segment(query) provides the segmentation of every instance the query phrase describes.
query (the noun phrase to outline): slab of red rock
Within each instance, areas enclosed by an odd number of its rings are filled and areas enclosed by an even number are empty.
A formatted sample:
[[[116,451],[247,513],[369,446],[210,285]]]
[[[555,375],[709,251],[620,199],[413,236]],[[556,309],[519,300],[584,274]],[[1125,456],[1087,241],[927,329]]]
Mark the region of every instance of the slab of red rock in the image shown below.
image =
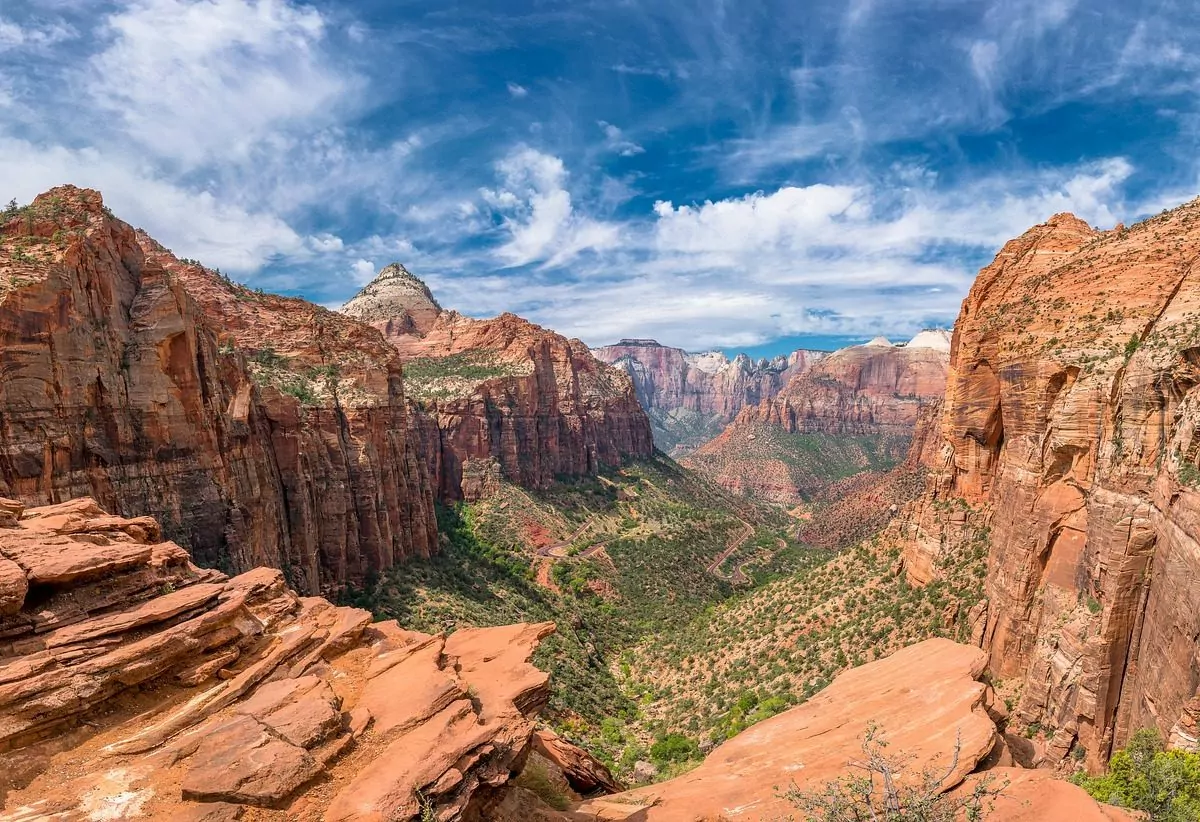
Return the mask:
[[[564,739],[549,729],[541,729],[534,735],[533,749],[560,771],[572,790],[584,796],[598,792],[617,793],[624,788],[616,781],[607,767],[590,753]]]
[[[1045,770],[999,767],[968,778],[959,790],[969,790],[979,779],[990,779],[989,788],[1000,790],[1000,795],[994,800],[992,812],[985,818],[990,822],[1132,822],[1139,817],[1125,810],[1097,802],[1080,788],[1055,776],[1053,772]]]
[[[328,819],[409,819],[431,807],[437,818],[490,819],[530,749],[536,713],[548,699],[547,677],[528,661],[551,624],[462,631],[450,639],[404,630],[394,623],[369,624],[370,613],[293,593],[277,569],[259,568],[231,578],[193,567],[182,548],[159,540],[157,524],[107,516],[91,500],[27,511],[14,528],[0,529],[0,539],[23,546],[24,556],[50,556],[63,539],[77,542],[85,556],[93,549],[125,545],[139,550],[136,564],[110,566],[103,576],[61,574],[39,588],[38,601],[0,619],[0,821],[91,820],[100,808],[109,818],[217,822],[248,816],[318,822]]]
[[[278,806],[299,787],[320,773],[321,767],[305,749],[280,738],[262,723],[251,717],[243,716],[210,730],[192,758],[182,784],[182,798],[197,801],[219,801],[271,807]]]
[[[579,817],[652,822],[693,822],[700,817],[726,815],[746,822],[784,818],[795,809],[777,796],[777,789],[794,782],[802,788],[814,788],[844,773],[848,762],[860,753],[860,741],[870,722],[878,725],[892,750],[912,757],[913,762],[947,770],[951,765],[956,738],[961,746],[960,755],[945,784],[948,789],[962,780],[995,744],[996,730],[984,707],[986,686],[977,680],[987,661],[982,650],[941,639],[932,639],[901,650],[887,658],[845,672],[808,702],[749,728],[713,751],[697,769],[672,780],[611,797],[589,801],[578,807]]]

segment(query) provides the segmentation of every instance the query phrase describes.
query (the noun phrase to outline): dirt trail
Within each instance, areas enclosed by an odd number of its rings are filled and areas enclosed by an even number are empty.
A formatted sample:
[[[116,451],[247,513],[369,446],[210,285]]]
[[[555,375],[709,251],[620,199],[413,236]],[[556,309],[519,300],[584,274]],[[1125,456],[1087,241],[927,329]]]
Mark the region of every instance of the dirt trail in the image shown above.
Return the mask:
[[[729,580],[736,583],[749,582],[748,578],[742,571],[740,565],[734,569],[733,573],[727,577],[720,572],[720,568],[727,559],[739,550],[753,534],[754,528],[744,520],[739,520],[743,527],[739,534],[730,541],[725,550],[706,568],[707,572]]]
[[[536,553],[540,556],[547,556],[561,558],[568,557],[567,548],[571,545],[587,530],[593,525],[593,518],[589,517],[584,523],[579,526],[576,530],[563,540],[556,543],[538,548]]]

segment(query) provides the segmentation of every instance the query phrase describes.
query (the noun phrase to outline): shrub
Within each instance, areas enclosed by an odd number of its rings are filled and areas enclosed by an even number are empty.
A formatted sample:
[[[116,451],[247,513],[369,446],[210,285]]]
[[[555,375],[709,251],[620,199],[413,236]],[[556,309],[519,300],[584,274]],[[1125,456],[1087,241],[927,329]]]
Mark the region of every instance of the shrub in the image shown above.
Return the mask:
[[[681,734],[673,733],[665,736],[654,743],[650,750],[650,755],[655,764],[662,766],[674,762],[683,762],[700,757],[699,747],[693,740]]]
[[[1126,747],[1114,753],[1109,762],[1109,773],[1099,776],[1077,775],[1074,780],[1098,801],[1145,812],[1152,822],[1194,822],[1200,818],[1200,754],[1165,750],[1160,735],[1154,729],[1143,729],[1134,734]]]
[[[974,782],[968,792],[964,790],[949,794],[943,792],[946,780],[957,769],[961,746],[960,741],[956,741],[951,763],[943,772],[923,769],[916,784],[906,784],[896,781],[906,763],[904,759],[885,755],[887,743],[879,728],[871,723],[861,740],[864,759],[848,762],[853,774],[826,783],[818,792],[803,792],[794,785],[781,795],[814,822],[934,822],[976,822],[985,818],[990,811],[994,799],[1002,791],[993,787],[990,779],[985,777]]]

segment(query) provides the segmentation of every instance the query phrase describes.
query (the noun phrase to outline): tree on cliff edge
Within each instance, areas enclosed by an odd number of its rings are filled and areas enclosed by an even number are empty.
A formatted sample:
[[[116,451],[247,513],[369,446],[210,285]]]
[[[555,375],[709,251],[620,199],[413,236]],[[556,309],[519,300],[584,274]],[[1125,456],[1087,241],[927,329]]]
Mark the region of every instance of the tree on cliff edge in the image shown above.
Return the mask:
[[[863,759],[849,762],[852,774],[828,782],[816,792],[801,791],[794,783],[782,796],[806,815],[802,818],[810,822],[975,822],[985,819],[1001,790],[993,787],[991,778],[983,778],[972,783],[969,790],[963,789],[950,794],[943,791],[945,782],[957,768],[962,741],[956,740],[951,762],[945,770],[938,772],[928,768],[922,770],[914,785],[897,778],[906,764],[904,759],[886,755],[887,742],[879,728],[871,723],[862,738]]]
[[[1166,751],[1158,731],[1144,728],[1134,734],[1125,748],[1114,753],[1110,761],[1108,774],[1093,777],[1082,773],[1073,780],[1099,801],[1123,807],[1146,812],[1151,822],[1196,822],[1200,817],[1200,754],[1176,750]]]

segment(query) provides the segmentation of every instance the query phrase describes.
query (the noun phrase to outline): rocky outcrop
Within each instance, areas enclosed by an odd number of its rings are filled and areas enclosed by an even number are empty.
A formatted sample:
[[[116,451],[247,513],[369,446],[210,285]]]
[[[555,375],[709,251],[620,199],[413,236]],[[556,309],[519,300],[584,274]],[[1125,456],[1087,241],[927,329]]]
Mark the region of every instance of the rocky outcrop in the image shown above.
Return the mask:
[[[264,565],[285,569],[291,583],[307,593],[356,581],[407,556],[428,555],[436,543],[430,481],[410,433],[398,358],[374,329],[306,302],[251,291],[170,253],[111,215],[95,192],[66,186],[46,193],[0,226],[0,463],[0,493],[38,504],[87,495],[123,515],[153,514],[204,563],[235,570]]]
[[[848,774],[851,761],[861,758],[860,739],[873,723],[888,741],[887,754],[905,761],[901,779],[914,779],[924,769],[944,774],[942,790],[955,789],[977,768],[1012,762],[993,717],[1000,718],[1003,710],[989,687],[978,680],[988,660],[980,649],[935,638],[901,650],[887,658],[842,673],[827,688],[803,704],[753,726],[714,750],[697,769],[663,783],[582,803],[566,818],[656,822],[693,822],[698,819],[742,819],[752,822],[789,818],[797,810],[779,794],[790,785],[807,792],[818,792],[826,782]],[[1034,773],[1003,767],[985,773],[1002,793],[988,819],[1000,822],[1040,819],[1132,820],[1125,812],[1101,806],[1072,784],[1056,781],[1046,772]]]
[[[406,631],[393,622],[373,624],[369,613],[293,593],[278,570],[259,568],[232,578],[195,567],[177,544],[162,541],[156,521],[109,516],[90,499],[21,512],[15,524],[0,528],[0,557],[20,571],[27,593],[10,590],[10,603],[0,621],[0,820],[233,820],[250,807],[255,819],[332,820],[504,819],[492,814],[531,749],[535,717],[548,698],[547,676],[527,662],[540,640],[554,629],[550,623],[459,631],[448,638]]]
[[[908,567],[927,570],[967,515],[958,500],[975,507],[990,529],[986,623],[982,638],[996,675],[1021,687],[1015,718],[1039,731],[1046,761],[1058,761],[1076,746],[1096,768],[1138,728],[1149,726],[1178,741],[1189,734],[1200,675],[1195,637],[1200,634],[1200,594],[1194,581],[1200,572],[1200,436],[1200,325],[1200,202],[1195,201],[1127,229],[1100,232],[1070,215],[1059,215],[1006,244],[993,263],[981,271],[957,319],[942,427],[942,452],[923,502],[908,517]]]
[[[423,413],[418,425],[424,452],[440,496],[451,500],[474,495],[488,472],[480,466],[494,460],[502,477],[528,488],[545,488],[560,477],[594,474],[603,465],[615,465],[630,457],[649,457],[654,449],[649,422],[624,374],[596,360],[581,341],[567,339],[510,313],[482,321],[439,309],[431,319],[427,313],[437,307],[422,284],[406,273],[399,277],[392,265],[341,310],[379,328],[405,361],[406,388]]]
[[[907,345],[894,345],[883,338],[834,352],[794,377],[778,395],[757,406],[746,407],[724,431],[685,460],[685,464],[704,472],[727,489],[763,500],[790,505],[814,499],[827,490],[832,483],[866,470],[887,470],[906,460],[919,420],[943,395],[949,363],[949,339],[945,331],[922,331]]]
[[[342,312],[368,323],[377,324],[386,337],[428,334],[442,310],[428,287],[399,263],[392,263],[384,268],[375,279],[342,307]]]
[[[675,457],[689,453],[717,435],[747,406],[757,405],[775,396],[796,375],[802,373],[825,356],[825,352],[800,349],[789,355],[755,361],[741,353],[731,361],[721,352],[690,353],[645,339],[625,339],[616,344],[593,349],[595,357],[626,372],[632,381],[639,401],[650,416],[657,447]]]

